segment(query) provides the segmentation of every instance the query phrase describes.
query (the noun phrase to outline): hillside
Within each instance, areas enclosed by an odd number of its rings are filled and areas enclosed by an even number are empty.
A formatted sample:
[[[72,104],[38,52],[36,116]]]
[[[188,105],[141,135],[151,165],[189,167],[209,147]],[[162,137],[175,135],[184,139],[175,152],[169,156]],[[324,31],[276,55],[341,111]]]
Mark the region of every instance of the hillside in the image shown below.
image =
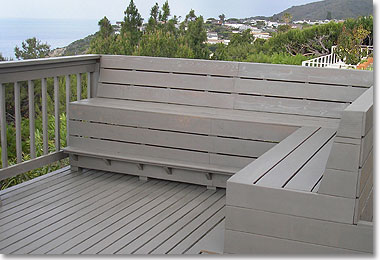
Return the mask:
[[[323,1],[315,2],[303,5],[298,6],[294,6],[283,11],[283,12],[273,15],[272,19],[276,20],[280,20],[284,13],[289,13],[293,16],[293,20],[323,20],[327,18],[328,12],[331,12],[331,19],[337,19],[356,18],[359,16],[364,16],[373,15],[373,4],[372,0],[325,0]]]

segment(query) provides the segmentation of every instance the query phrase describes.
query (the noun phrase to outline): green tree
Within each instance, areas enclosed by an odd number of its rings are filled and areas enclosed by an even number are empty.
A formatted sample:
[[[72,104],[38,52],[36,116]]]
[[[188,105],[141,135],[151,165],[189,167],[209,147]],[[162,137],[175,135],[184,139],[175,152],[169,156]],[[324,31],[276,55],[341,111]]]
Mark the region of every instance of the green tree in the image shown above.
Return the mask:
[[[336,50],[338,57],[342,60],[344,60],[346,64],[357,65],[361,60],[361,59],[367,55],[365,51],[361,51],[361,46],[364,39],[371,33],[365,29],[361,24],[352,30],[347,29],[344,25],[342,31],[338,39],[338,44]]]
[[[48,56],[50,52],[50,47],[51,46],[46,43],[41,43],[41,41],[36,39],[35,37],[27,39],[26,40],[22,42],[22,45],[21,50],[17,45],[14,50],[16,58],[20,60],[21,59],[25,60],[28,59],[44,58]]]
[[[284,13],[282,17],[282,20],[287,24],[289,24],[291,22],[293,17],[292,16],[290,13]]]
[[[108,17],[103,17],[98,23],[99,27],[99,31],[96,33],[95,37],[91,40],[90,45],[90,49],[89,47],[88,53],[105,54],[112,54],[113,52],[113,47],[115,39],[114,35],[114,31],[112,26],[110,22],[107,18]]]
[[[140,28],[142,25],[142,19],[140,14],[133,0],[131,0],[129,5],[125,11],[124,12],[124,20],[122,23],[121,28],[121,32],[120,34],[124,41],[127,37],[129,40],[127,45],[131,45],[127,47],[131,47],[137,46],[138,43],[140,39],[142,32],[141,34]]]
[[[162,11],[160,11],[159,16],[159,20],[163,23],[169,22],[168,21],[168,19],[170,15],[170,8],[167,0],[163,5],[162,7]]]
[[[150,17],[148,21],[147,27],[147,31],[150,32],[154,31],[157,27],[159,15],[159,7],[158,3],[154,3],[156,4],[151,8],[150,15]]]
[[[221,14],[220,16],[219,14],[219,19],[221,20],[219,20],[221,24],[224,24],[225,20],[225,14]]]
[[[209,50],[205,42],[207,41],[207,34],[206,30],[204,26],[204,21],[202,16],[197,17],[193,9],[186,16],[185,20],[181,24],[181,32],[184,36],[185,41],[187,45],[191,48],[194,54],[194,58],[203,59],[209,59]],[[185,29],[187,26],[187,30]]]
[[[332,19],[332,15],[331,11],[328,11],[326,17],[327,20],[331,20]]]

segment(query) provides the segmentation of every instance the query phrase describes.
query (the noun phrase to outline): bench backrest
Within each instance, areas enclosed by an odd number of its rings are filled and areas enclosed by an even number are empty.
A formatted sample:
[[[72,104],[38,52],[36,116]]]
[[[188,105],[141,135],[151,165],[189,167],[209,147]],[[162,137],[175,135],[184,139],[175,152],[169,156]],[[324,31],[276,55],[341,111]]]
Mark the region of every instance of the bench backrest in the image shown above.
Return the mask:
[[[356,200],[353,216],[354,223],[360,220],[372,221],[373,187],[373,87],[371,87],[349,106],[343,112],[342,118],[336,135],[322,180],[318,192],[319,193],[354,199]]]
[[[342,70],[279,65],[183,59],[104,55],[101,58],[99,83],[96,97],[123,99],[208,107],[277,113],[305,115],[326,118],[340,118],[342,111],[368,88],[373,84],[372,72],[364,71]]]

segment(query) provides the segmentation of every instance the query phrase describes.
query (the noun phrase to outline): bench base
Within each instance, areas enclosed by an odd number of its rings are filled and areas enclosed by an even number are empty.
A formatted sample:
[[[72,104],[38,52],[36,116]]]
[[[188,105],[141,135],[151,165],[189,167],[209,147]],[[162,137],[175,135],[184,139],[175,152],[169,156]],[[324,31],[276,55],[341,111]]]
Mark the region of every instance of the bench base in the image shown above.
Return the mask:
[[[226,183],[232,174],[224,173],[209,173],[206,169],[202,172],[200,169],[194,170],[186,169],[182,169],[174,166],[169,168],[164,166],[145,164],[141,167],[142,164],[118,160],[111,160],[111,163],[107,164],[102,158],[98,158],[85,155],[75,155],[70,154],[70,164],[72,168],[77,169],[86,168],[114,172],[123,173],[131,175],[139,176],[141,181],[142,180],[149,178],[161,179],[195,184],[202,185],[212,188],[226,188]]]

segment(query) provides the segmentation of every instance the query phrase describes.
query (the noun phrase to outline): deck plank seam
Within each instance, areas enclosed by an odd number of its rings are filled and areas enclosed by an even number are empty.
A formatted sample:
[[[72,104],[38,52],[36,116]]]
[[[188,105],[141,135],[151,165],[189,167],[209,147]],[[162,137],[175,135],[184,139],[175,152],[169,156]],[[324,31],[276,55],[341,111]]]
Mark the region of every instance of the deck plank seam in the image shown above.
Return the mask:
[[[151,182],[147,182],[153,186],[151,187],[146,188],[148,189],[142,191],[141,189],[143,186],[147,186],[143,183],[137,188],[138,192],[132,196],[123,201],[123,202],[128,201],[133,197],[139,195],[137,194],[143,193],[147,191],[150,191],[150,189],[153,189],[153,193],[157,187],[160,188],[160,185],[164,186],[168,185],[168,182],[164,183],[161,183],[157,181],[149,181]],[[90,227],[83,231],[70,238],[66,241],[47,251],[46,253],[48,253],[55,250],[70,241],[87,232],[87,233],[93,229],[96,229],[96,226],[100,225],[100,223],[101,223],[107,220],[108,219],[103,219],[103,220]],[[118,212],[117,212],[109,217],[109,219],[123,211],[132,206],[139,201],[137,199],[136,201],[126,205],[127,206],[123,208]],[[97,231],[96,233],[90,236],[86,235],[86,239],[79,241],[72,246],[73,247],[66,249],[68,250],[91,238],[92,236],[97,234]],[[107,228],[108,226],[104,227],[103,228],[102,230],[96,230],[100,232],[103,230]],[[112,222],[111,224],[108,225],[112,225]],[[64,253],[65,251],[61,252]],[[132,212],[129,213],[132,214]]]

